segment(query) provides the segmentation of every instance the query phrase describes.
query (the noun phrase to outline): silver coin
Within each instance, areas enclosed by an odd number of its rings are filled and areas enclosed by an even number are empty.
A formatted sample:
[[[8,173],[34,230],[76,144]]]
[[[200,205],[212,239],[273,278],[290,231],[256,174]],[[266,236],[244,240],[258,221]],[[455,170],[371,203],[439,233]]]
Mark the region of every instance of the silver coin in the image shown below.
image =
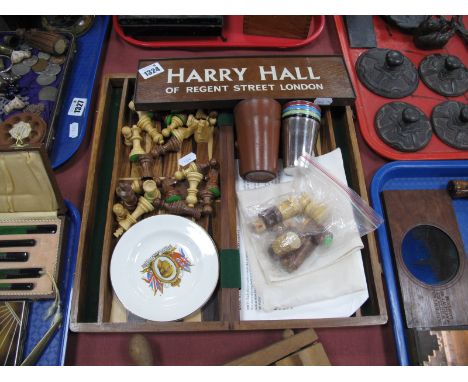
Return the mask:
[[[39,100],[44,101],[55,101],[57,97],[58,89],[55,87],[50,86],[46,86],[41,89],[39,93]]]
[[[43,73],[36,78],[37,83],[42,86],[50,85],[51,84],[56,80],[56,76],[54,75],[50,75]]]
[[[27,66],[31,67],[37,63],[38,59],[38,57],[36,56],[32,56],[32,57],[25,59],[21,62],[23,64]]]
[[[38,54],[38,58],[40,59],[49,60],[50,58],[50,54],[43,52],[39,52]]]
[[[29,44],[24,43],[19,46],[20,50],[30,50],[32,49],[31,46],[27,45]]]
[[[13,65],[11,70],[13,74],[18,76],[22,76],[28,73],[31,69],[30,67],[21,63]]]
[[[56,75],[60,73],[61,69],[60,65],[56,64],[53,64],[49,63],[49,64],[43,72],[44,74],[51,75]]]

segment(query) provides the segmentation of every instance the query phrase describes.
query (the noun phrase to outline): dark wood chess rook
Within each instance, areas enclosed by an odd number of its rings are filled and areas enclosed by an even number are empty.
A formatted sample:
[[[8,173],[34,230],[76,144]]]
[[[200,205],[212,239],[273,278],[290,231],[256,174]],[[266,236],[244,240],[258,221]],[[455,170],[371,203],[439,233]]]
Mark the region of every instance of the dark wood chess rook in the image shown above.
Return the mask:
[[[219,173],[219,165],[216,159],[212,158],[209,163],[209,169],[207,177],[207,181],[204,189],[200,192],[200,196],[202,200],[203,206],[203,214],[207,215],[211,215],[213,211],[212,204],[215,198],[219,197],[220,193],[218,185]]]

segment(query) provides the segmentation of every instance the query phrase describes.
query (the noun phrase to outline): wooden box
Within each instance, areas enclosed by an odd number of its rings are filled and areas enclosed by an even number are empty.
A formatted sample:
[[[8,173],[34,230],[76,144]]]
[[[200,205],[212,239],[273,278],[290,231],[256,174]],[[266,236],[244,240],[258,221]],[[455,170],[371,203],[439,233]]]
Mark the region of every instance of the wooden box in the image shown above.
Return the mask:
[[[0,261],[0,270],[40,268],[41,274],[36,277],[26,277],[10,279],[0,279],[0,283],[4,285],[11,282],[17,289],[22,284],[29,284],[30,290],[0,290],[0,299],[46,299],[55,297],[55,287],[52,279],[57,280],[59,272],[66,221],[65,215],[66,207],[61,195],[43,146],[39,144],[25,147],[9,147],[0,149],[0,240],[4,242],[0,248],[1,255],[25,254],[25,262],[15,257],[15,261]]]
[[[95,128],[83,212],[83,217],[75,277],[70,329],[79,332],[128,332],[242,330],[377,325],[387,323],[387,316],[382,281],[382,277],[374,234],[364,237],[365,248],[362,252],[369,292],[369,299],[353,317],[301,320],[255,321],[239,321],[239,289],[217,287],[211,300],[196,314],[178,322],[158,322],[146,321],[136,317],[128,317],[126,322],[114,322],[113,298],[109,274],[109,265],[116,239],[112,236],[116,226],[112,211],[116,199],[114,191],[118,177],[128,176],[129,170],[128,159],[129,147],[124,145],[120,130],[122,126],[136,123],[137,116],[127,106],[132,97],[135,86],[135,75],[116,74],[105,77],[100,95],[99,111]],[[210,232],[219,250],[237,247],[236,220],[234,128],[218,125],[213,152],[224,154],[216,157],[220,163],[220,183],[221,199],[215,203],[215,214],[210,226]],[[319,154],[329,152],[339,145],[342,149],[351,186],[367,201],[367,194],[355,131],[352,110],[348,107],[324,108],[323,124],[317,150]],[[173,174],[175,164],[166,162],[161,165],[163,174]]]
[[[312,16],[298,15],[281,16],[277,15],[247,15],[249,16],[244,16],[243,29],[244,34],[270,36],[285,38],[304,39],[308,37]]]

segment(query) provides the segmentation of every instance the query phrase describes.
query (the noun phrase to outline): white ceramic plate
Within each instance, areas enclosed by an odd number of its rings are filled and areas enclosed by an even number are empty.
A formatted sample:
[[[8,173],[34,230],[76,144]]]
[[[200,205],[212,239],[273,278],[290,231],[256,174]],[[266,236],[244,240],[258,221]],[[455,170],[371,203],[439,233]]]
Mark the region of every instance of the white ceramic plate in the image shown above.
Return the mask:
[[[205,304],[215,289],[219,274],[218,256],[216,248],[211,238],[202,227],[188,219],[173,215],[158,215],[143,220],[132,227],[120,238],[113,252],[110,268],[111,283],[117,296],[127,310],[145,319],[156,321],[171,321],[180,319],[189,315]],[[142,272],[145,262],[159,251],[168,246],[173,246],[177,249],[158,255],[149,272]],[[159,284],[163,289],[154,288]],[[151,273],[156,277],[151,279]]]

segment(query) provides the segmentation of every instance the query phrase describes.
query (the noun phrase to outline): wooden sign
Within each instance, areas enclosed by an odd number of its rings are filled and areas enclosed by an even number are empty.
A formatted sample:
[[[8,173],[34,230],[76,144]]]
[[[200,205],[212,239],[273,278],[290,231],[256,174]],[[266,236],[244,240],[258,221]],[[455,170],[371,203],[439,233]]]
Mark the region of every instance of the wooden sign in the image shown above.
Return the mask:
[[[268,97],[283,101],[299,99],[315,100],[318,104],[348,105],[354,101],[355,96],[342,56],[271,56],[269,57],[226,57],[166,59],[143,60],[139,62],[134,100],[137,110],[161,110],[187,107],[187,102],[192,107],[232,107],[240,100],[258,97]]]
[[[427,328],[463,326],[468,325],[468,311],[466,307],[466,296],[468,292],[468,268],[465,263],[466,257],[455,214],[451,205],[451,199],[445,190],[391,190],[382,192],[396,262],[407,325],[410,328]],[[405,237],[417,227],[432,227],[440,231],[448,238],[449,242],[438,239],[434,232],[423,234],[419,233],[416,238],[420,244],[409,247],[404,246]],[[439,283],[429,283],[415,276],[414,269],[429,269],[433,271]],[[446,243],[451,244],[457,253],[458,267],[452,272],[445,271],[453,262],[449,261],[451,252]],[[411,250],[411,263],[404,260],[404,248]],[[420,274],[431,276],[427,271]],[[429,252],[433,256],[425,256]]]

